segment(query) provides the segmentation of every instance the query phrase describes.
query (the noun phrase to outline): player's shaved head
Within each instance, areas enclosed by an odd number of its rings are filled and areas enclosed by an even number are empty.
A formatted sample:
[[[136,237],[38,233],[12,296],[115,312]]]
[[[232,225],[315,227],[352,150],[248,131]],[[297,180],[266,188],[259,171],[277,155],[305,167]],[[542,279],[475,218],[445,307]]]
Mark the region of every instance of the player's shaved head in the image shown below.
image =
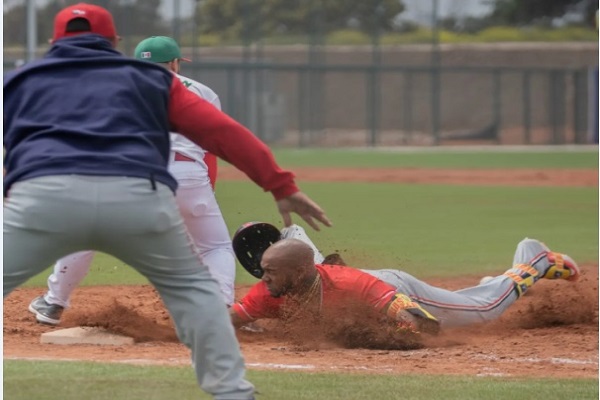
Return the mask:
[[[288,266],[294,268],[299,268],[299,267],[313,264],[314,254],[310,246],[300,240],[294,239],[282,239],[269,247],[264,253],[263,260],[265,256],[284,262]]]
[[[275,297],[291,292],[306,279],[313,278],[315,273],[314,257],[314,253],[310,246],[300,240],[294,239],[282,239],[269,247],[264,253],[262,257],[261,263],[264,273],[263,278],[271,294]]]

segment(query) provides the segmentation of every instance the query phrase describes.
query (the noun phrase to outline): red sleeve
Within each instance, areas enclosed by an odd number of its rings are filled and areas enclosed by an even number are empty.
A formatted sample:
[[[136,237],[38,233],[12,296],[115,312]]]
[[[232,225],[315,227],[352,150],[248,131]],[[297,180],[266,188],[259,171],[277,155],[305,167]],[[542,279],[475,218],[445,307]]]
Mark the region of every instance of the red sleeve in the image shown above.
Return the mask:
[[[369,304],[379,311],[383,311],[384,307],[392,300],[396,293],[396,289],[392,286],[368,274],[365,273],[357,280],[356,285],[361,294],[363,299]]]
[[[214,190],[215,188],[217,176],[218,168],[217,157],[209,152],[206,152],[203,160],[207,167],[208,174],[212,189]]]
[[[278,318],[280,314],[280,308],[283,303],[283,298],[275,298],[270,295],[265,284],[261,281],[253,286],[247,294],[238,302],[232,306],[233,311],[244,321],[251,321],[263,318]]]
[[[251,132],[246,128],[206,101],[190,91],[177,79],[173,79],[171,84],[169,104],[169,121],[171,125],[171,129],[183,135],[204,149],[230,163],[245,173],[249,178],[266,191],[270,191],[277,200],[288,196],[299,191],[294,181],[294,176],[292,172],[283,170],[278,166],[270,149]]]
[[[361,301],[361,303],[370,305],[379,311],[383,311],[383,309],[392,299],[396,293],[396,289],[392,286],[367,273],[351,267],[332,265],[316,265],[321,272],[322,277],[324,281],[328,281],[331,288],[328,292],[331,297],[332,304],[336,304],[343,301],[348,298]]]

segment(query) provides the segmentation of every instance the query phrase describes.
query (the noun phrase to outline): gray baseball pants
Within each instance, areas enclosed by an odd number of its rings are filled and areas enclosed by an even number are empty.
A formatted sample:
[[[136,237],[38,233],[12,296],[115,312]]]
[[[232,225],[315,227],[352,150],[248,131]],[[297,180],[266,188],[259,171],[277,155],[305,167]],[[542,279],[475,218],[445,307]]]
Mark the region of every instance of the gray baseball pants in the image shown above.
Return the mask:
[[[497,276],[486,283],[456,291],[452,291],[432,286],[416,278],[405,272],[391,269],[362,271],[372,275],[396,288],[397,292],[405,294],[418,303],[439,320],[443,327],[453,327],[462,326],[489,321],[497,318],[502,314],[519,298],[513,280],[504,275]],[[513,264],[529,263],[533,258],[549,249],[542,243],[536,240],[526,238],[519,243],[514,255]],[[542,274],[550,265],[544,256],[533,265]]]
[[[245,380],[245,366],[234,331],[218,285],[200,259],[188,235],[176,204],[174,195],[168,187],[160,183],[138,178],[62,175],[30,179],[14,184],[4,205],[4,298],[17,287],[46,268],[50,262],[77,251],[91,249],[113,255],[145,276],[158,291],[176,326],[179,340],[191,349],[193,364],[200,387],[218,399],[252,399],[254,391],[252,384]]]

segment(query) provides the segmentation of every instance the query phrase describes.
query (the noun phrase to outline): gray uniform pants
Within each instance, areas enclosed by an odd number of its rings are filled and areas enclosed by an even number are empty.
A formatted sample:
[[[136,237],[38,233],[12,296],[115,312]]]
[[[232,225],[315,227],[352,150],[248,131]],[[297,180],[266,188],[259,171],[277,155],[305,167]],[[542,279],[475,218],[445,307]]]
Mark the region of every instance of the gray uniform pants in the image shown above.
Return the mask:
[[[390,270],[364,270],[364,271],[395,287],[397,292],[405,294],[418,303],[439,320],[442,327],[452,327],[468,325],[491,320],[500,316],[518,298],[513,281],[504,275],[496,277],[485,284],[456,291],[452,291],[432,286],[402,271],[388,269]]]
[[[438,319],[442,327],[454,327],[489,321],[497,318],[518,299],[515,282],[505,275],[498,276],[483,284],[455,291],[448,290],[432,286],[404,272],[391,269],[362,271],[372,275],[396,288],[397,292],[407,295]],[[549,249],[542,243],[536,240],[526,238],[518,244],[513,260],[513,265],[531,262],[538,255]],[[545,257],[540,257],[532,266],[542,274],[550,265]]]
[[[42,177],[19,182],[12,187],[4,205],[4,296],[47,267],[49,263],[63,256],[80,250],[93,249],[110,254],[132,266],[149,280],[159,293],[175,324],[179,340],[191,349],[193,363],[199,385],[217,399],[253,399],[253,385],[244,379],[245,368],[237,340],[218,286],[206,267],[200,263],[197,251],[190,240],[176,204],[174,195],[167,186],[156,182],[154,190],[149,180],[136,178],[65,175]]]

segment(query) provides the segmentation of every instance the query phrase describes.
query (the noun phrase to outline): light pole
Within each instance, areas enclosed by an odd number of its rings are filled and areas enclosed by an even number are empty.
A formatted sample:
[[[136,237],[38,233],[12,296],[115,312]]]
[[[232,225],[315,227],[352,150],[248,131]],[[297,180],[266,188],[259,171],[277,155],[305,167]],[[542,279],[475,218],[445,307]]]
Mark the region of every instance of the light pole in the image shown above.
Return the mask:
[[[179,44],[180,40],[180,15],[181,7],[180,0],[174,0],[173,3],[173,16],[172,25],[173,33],[173,37]]]
[[[441,69],[441,64],[439,42],[439,26],[438,22],[439,6],[439,0],[433,0],[432,21],[432,43],[431,66],[431,76],[432,80],[431,91],[432,132],[433,139],[435,145],[438,145],[440,140],[441,96]]]
[[[26,27],[27,31],[26,40],[27,41],[26,45],[26,61],[29,62],[36,58],[37,44],[37,23],[36,16],[35,0],[27,0],[26,5]]]

